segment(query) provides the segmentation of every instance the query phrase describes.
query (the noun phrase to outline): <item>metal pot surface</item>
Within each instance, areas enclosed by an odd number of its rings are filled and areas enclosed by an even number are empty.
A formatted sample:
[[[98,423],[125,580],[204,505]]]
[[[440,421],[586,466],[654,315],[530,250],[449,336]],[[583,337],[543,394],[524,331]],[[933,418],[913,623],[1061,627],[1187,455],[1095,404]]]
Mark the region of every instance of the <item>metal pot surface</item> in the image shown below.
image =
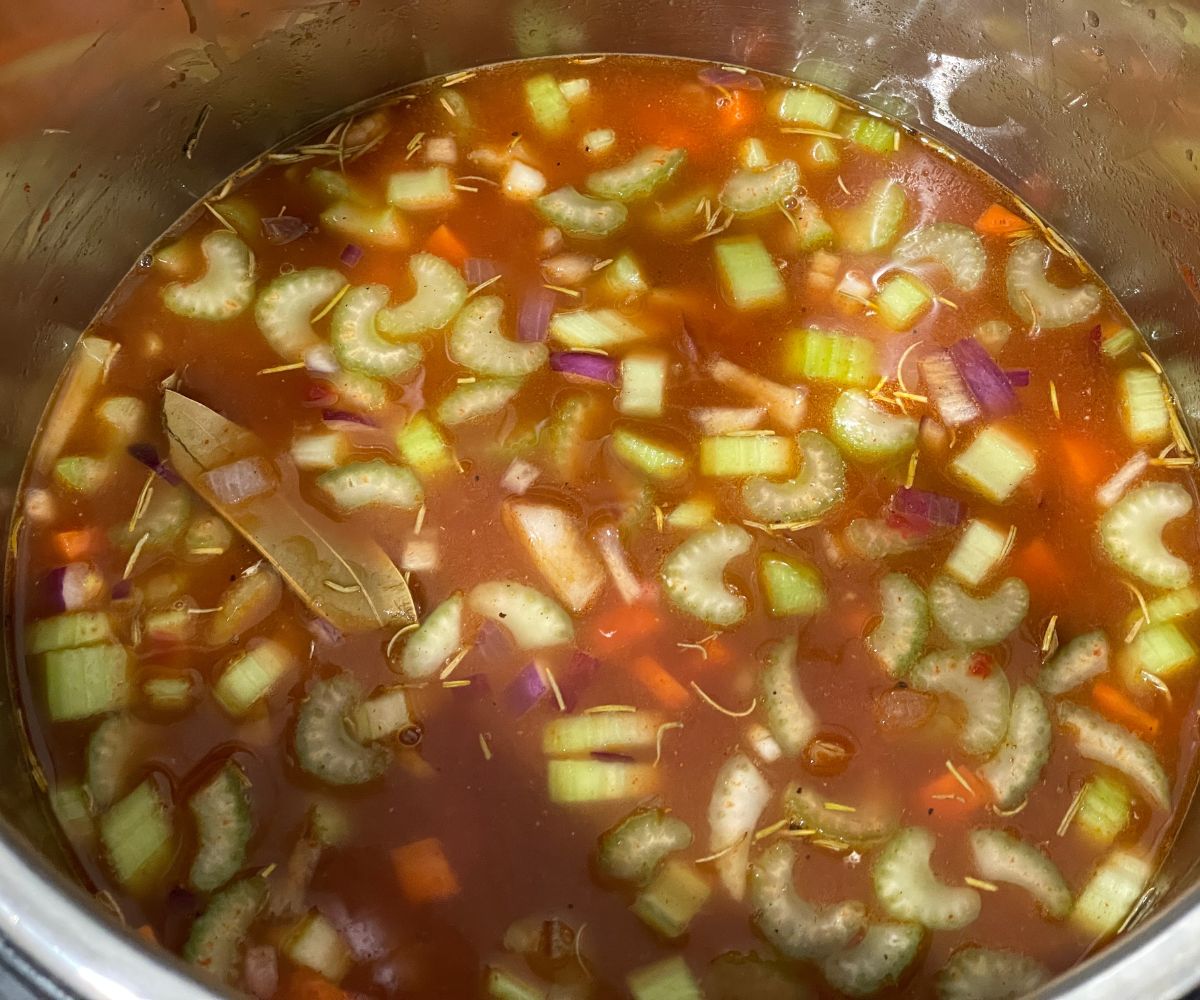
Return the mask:
[[[416,79],[499,60],[572,51],[657,52],[737,63],[813,79],[894,112],[902,105],[909,120],[998,176],[1069,237],[1105,278],[1146,334],[1178,392],[1189,423],[1200,421],[1199,215],[1200,141],[1200,10],[1186,0],[1065,0],[1052,4],[994,0],[409,0],[165,0],[160,5],[126,0],[49,0],[5,16],[0,49],[0,336],[7,358],[0,375],[0,500],[8,510],[36,424],[69,349],[131,263],[202,194],[265,149],[349,106]],[[13,696],[5,687],[0,706],[0,752],[13,763],[0,790],[0,971],[3,996],[186,999],[214,996],[172,957],[149,949],[106,917],[103,907],[76,887],[26,772]],[[1188,816],[1132,930],[1112,946],[1043,989],[1041,996],[1095,1000],[1181,996],[1200,981],[1193,943],[1200,937],[1200,816]]]

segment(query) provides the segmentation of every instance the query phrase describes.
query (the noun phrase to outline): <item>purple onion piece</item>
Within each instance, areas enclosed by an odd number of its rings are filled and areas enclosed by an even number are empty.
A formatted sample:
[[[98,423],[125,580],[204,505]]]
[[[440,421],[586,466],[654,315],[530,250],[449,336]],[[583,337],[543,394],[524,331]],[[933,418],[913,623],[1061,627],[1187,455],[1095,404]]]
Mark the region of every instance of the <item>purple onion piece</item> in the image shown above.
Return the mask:
[[[131,580],[126,579],[122,579],[113,584],[110,592],[112,600],[123,600],[131,596],[133,584]]]
[[[306,628],[315,639],[319,645],[329,646],[341,643],[345,637],[333,624],[323,617],[317,617],[306,622]]]
[[[465,260],[463,264],[463,272],[466,282],[472,286],[480,284],[496,276],[500,273],[498,265],[492,259],[471,257]]]
[[[308,226],[304,221],[295,216],[281,215],[279,216],[262,218],[260,224],[263,236],[270,243],[274,245],[288,245],[308,233]]]
[[[593,759],[598,760],[619,763],[631,763],[635,760],[633,756],[625,753],[610,751],[591,751],[590,755]]]
[[[375,428],[379,425],[370,418],[363,415],[344,410],[330,409],[323,409],[322,418],[325,423],[330,425],[349,424],[359,427]]]
[[[551,290],[540,286],[530,291],[522,302],[519,311],[517,329],[517,339],[526,342],[543,342],[547,340],[549,323],[557,301],[556,294]]]
[[[549,363],[552,370],[592,380],[614,384],[617,380],[617,362],[609,356],[577,351],[564,351],[550,353]]]
[[[970,336],[958,341],[949,348],[951,358],[984,412],[991,416],[998,416],[1010,413],[1017,408],[1018,402],[1011,383],[984,347]]]
[[[342,264],[349,268],[355,267],[361,260],[364,254],[363,248],[353,243],[349,243],[343,249],[339,257]]]
[[[470,681],[469,685],[458,689],[456,693],[458,698],[473,701],[483,701],[492,698],[492,689],[490,680],[487,674],[477,673],[464,676],[458,679]]]
[[[1015,388],[1022,387],[1029,387],[1031,379],[1031,372],[1027,369],[1019,369],[1015,370],[1008,370],[1004,373],[1010,385]]]
[[[486,660],[492,662],[502,662],[511,658],[513,648],[504,630],[493,621],[487,620],[482,623],[475,635],[475,647],[478,653]]]
[[[503,697],[506,710],[514,717],[522,717],[550,692],[548,683],[537,663],[531,661],[517,675],[504,690]]]
[[[146,466],[171,485],[179,485],[183,480],[169,464],[166,460],[161,458],[155,446],[147,442],[136,442],[127,447],[127,453]]]
[[[698,76],[699,81],[708,86],[719,87],[729,90],[738,90],[761,91],[764,86],[761,79],[749,73],[743,73],[715,66],[699,71]]]
[[[964,505],[956,499],[932,492],[902,486],[893,496],[890,503],[890,510],[893,515],[912,528],[919,530],[956,526],[962,521],[964,514]]]
[[[556,674],[556,678],[566,711],[573,711],[583,693],[593,680],[600,666],[600,662],[594,657],[577,649],[572,655],[565,668]]]
[[[693,364],[698,364],[700,361],[700,351],[685,323],[681,325],[681,332],[676,341],[679,351],[687,360]]]
[[[66,578],[71,566],[53,568],[43,579],[43,587],[48,608],[55,613],[60,613],[68,610],[65,592]]]

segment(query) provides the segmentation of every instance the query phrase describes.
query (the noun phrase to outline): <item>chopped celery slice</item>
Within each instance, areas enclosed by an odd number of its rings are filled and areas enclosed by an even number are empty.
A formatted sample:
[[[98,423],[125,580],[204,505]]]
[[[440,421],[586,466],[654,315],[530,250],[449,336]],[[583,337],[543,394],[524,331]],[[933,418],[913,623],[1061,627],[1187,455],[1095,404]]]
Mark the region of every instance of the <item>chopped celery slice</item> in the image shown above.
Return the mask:
[[[1125,431],[1132,442],[1141,445],[1158,445],[1171,438],[1171,431],[1169,409],[1163,385],[1158,374],[1148,367],[1125,368],[1118,376],[1118,391],[1120,414]]]
[[[613,430],[610,439],[613,454],[625,464],[656,480],[667,481],[678,480],[687,474],[690,462],[686,454],[678,448],[626,426],[619,426]]]
[[[818,731],[819,719],[803,693],[796,667],[798,644],[797,636],[793,633],[789,638],[770,642],[760,654],[763,664],[759,679],[759,687],[764,705],[767,723],[784,756],[791,758],[797,758]]]
[[[895,459],[912,451],[917,442],[919,425],[916,419],[907,415],[889,412],[877,406],[863,390],[848,390],[840,393],[831,413],[830,435],[835,442],[848,456],[866,462],[879,462]]]
[[[799,209],[791,214],[796,237],[796,248],[804,253],[831,246],[834,239],[834,231],[818,203],[806,195],[799,195]]]
[[[838,805],[827,801],[826,797],[813,784],[802,787],[792,784],[786,790],[783,801],[783,809],[789,824],[818,831],[823,835],[843,842],[859,850],[870,850],[878,847],[891,838],[898,826],[898,815],[878,800],[865,806],[852,807],[852,811],[826,807]]]
[[[861,941],[854,945],[825,959],[820,967],[829,984],[844,994],[855,997],[874,995],[887,985],[896,983],[918,954],[924,935],[923,929],[919,925],[904,923],[879,923],[869,925]]]
[[[408,270],[414,282],[415,292],[409,299],[395,306],[381,309],[376,317],[377,331],[391,340],[400,340],[444,327],[452,321],[466,301],[468,292],[466,283],[457,269],[445,260],[428,253],[413,254],[408,263]]]
[[[210,892],[229,882],[245,864],[246,850],[253,828],[247,777],[235,763],[228,763],[212,780],[192,795],[187,804],[197,830],[197,850],[188,875],[190,885],[202,892]]]
[[[649,285],[635,257],[629,251],[623,251],[604,270],[603,280],[606,287],[619,301],[626,302],[637,298],[649,292]]]
[[[353,963],[353,954],[346,942],[331,922],[319,912],[314,911],[300,921],[285,938],[282,945],[283,952],[294,964],[315,970],[332,983],[337,983],[346,975]]]
[[[526,102],[533,120],[540,130],[551,136],[562,133],[570,123],[571,112],[569,103],[558,82],[549,74],[539,74],[526,80],[524,86]]]
[[[717,198],[717,192],[713,189],[706,187],[692,190],[683,195],[669,200],[661,201],[655,200],[649,219],[654,228],[660,232],[670,234],[676,234],[681,230],[694,227],[706,201],[710,204]]]
[[[501,411],[512,401],[522,388],[522,380],[518,378],[491,378],[460,384],[438,403],[436,410],[437,417],[446,427],[457,427],[484,419]]]
[[[985,521],[974,519],[969,521],[946,560],[945,571],[968,587],[977,587],[996,569],[1007,553],[1009,545],[1009,532],[1004,531]]]
[[[711,892],[711,884],[690,864],[677,859],[668,859],[651,881],[639,894],[631,908],[632,912],[655,931],[669,939],[681,937],[687,930],[690,923],[706,902]]]
[[[241,314],[253,302],[255,282],[255,258],[248,246],[234,234],[223,229],[209,233],[200,243],[206,266],[204,274],[190,283],[172,283],[162,290],[162,300],[167,309],[183,317],[213,322],[231,319]]]
[[[529,981],[508,970],[493,966],[489,966],[485,977],[484,988],[486,995],[494,1000],[547,1000],[549,994],[542,986]]]
[[[1072,734],[1079,755],[1117,770],[1132,780],[1147,799],[1157,808],[1167,809],[1171,800],[1170,781],[1153,748],[1122,727],[1111,722],[1092,710],[1066,701],[1059,701],[1056,710],[1058,722]]]
[[[549,462],[561,480],[571,481],[584,474],[591,450],[591,436],[600,421],[603,411],[597,395],[580,391],[571,391],[561,395],[556,402],[553,413],[540,438],[548,454]]]
[[[772,788],[747,755],[739,752],[727,758],[718,770],[707,810],[710,830],[709,845],[710,854],[718,854],[715,863],[717,875],[732,898],[739,901],[745,897],[752,836],[762,814],[772,797]]]
[[[1010,499],[1018,488],[1036,469],[1036,456],[1029,447],[1005,429],[994,425],[984,428],[975,438],[950,464],[950,470],[967,485],[993,503],[1002,503]]]
[[[403,687],[392,687],[384,690],[358,703],[350,719],[354,734],[361,742],[368,743],[381,740],[397,735],[409,727],[413,722],[407,690]]]
[[[381,459],[374,459],[370,461],[352,463],[326,472],[317,477],[316,486],[333,504],[338,512],[345,514],[367,508],[388,508],[396,510],[416,510],[424,501],[424,493],[420,482],[409,468]]]
[[[86,755],[86,788],[95,810],[106,811],[127,789],[141,746],[142,727],[126,713],[106,717],[95,729],[88,740]]]
[[[800,472],[790,480],[779,482],[762,477],[751,478],[743,485],[742,498],[748,510],[754,517],[773,524],[784,524],[810,521],[823,516],[843,501],[845,490],[845,467],[837,448],[818,431],[802,431],[795,439],[801,462]]]
[[[97,408],[97,415],[113,442],[123,446],[133,442],[145,428],[147,411],[146,404],[139,398],[132,396],[114,396],[103,400]]]
[[[392,205],[405,210],[414,211],[442,209],[453,205],[457,197],[449,170],[445,165],[436,165],[423,170],[401,171],[389,175],[387,189],[387,201]]]
[[[891,572],[882,578],[879,585],[881,618],[879,623],[866,638],[867,646],[892,676],[900,676],[907,672],[924,650],[930,628],[930,618],[927,598],[923,590],[906,575]]]
[[[1052,256],[1050,247],[1038,239],[1029,238],[1019,241],[1012,247],[1006,267],[1006,283],[1010,306],[1025,322],[1035,324],[1041,330],[1059,329],[1085,322],[1099,310],[1102,302],[1100,289],[1096,284],[1084,283],[1068,289],[1051,283],[1045,273]]]
[[[396,436],[397,448],[406,463],[425,479],[457,467],[455,456],[446,438],[425,412],[418,412]]]
[[[142,694],[150,708],[159,712],[182,712],[191,706],[195,695],[194,685],[190,677],[184,676],[154,677],[143,682],[141,688]]]
[[[1116,778],[1103,775],[1093,775],[1086,783],[1080,794],[1079,802],[1072,821],[1086,836],[1100,844],[1109,845],[1125,830],[1133,817],[1133,801],[1131,793],[1125,784]]]
[[[1128,654],[1139,671],[1145,671],[1163,680],[1173,679],[1196,663],[1199,654],[1191,639],[1174,623],[1168,622],[1149,626],[1140,630],[1129,647]]]
[[[845,116],[838,124],[838,131],[847,139],[857,145],[872,152],[884,155],[893,154],[899,147],[900,131],[882,119],[869,115],[856,115]]]
[[[301,434],[294,437],[289,452],[291,458],[297,469],[323,471],[339,466],[345,462],[350,452],[350,444],[346,436],[342,432],[331,431],[308,434]]]
[[[696,530],[709,526],[715,518],[715,505],[712,500],[706,497],[694,497],[682,502],[667,514],[665,521],[666,525],[677,530]]]
[[[1006,810],[1018,808],[1038,781],[1045,766],[1050,759],[1052,732],[1051,722],[1044,700],[1031,685],[1022,685],[1017,691],[1012,701],[1008,727],[1004,739],[993,758],[978,769],[977,773],[992,789],[997,807]]]
[[[562,804],[600,802],[642,798],[653,793],[658,787],[659,772],[652,765],[595,759],[579,760],[555,760],[548,761],[547,768],[549,797],[551,801]]]
[[[957,930],[967,926],[977,918],[981,909],[980,894],[972,888],[953,886],[941,882],[932,871],[930,861],[937,838],[928,828],[908,827],[896,834],[876,860],[872,873],[877,896],[884,909],[895,919],[919,923],[932,930]]]
[[[678,609],[705,622],[722,627],[734,625],[745,617],[748,603],[745,597],[727,587],[724,581],[724,571],[729,562],[750,550],[752,537],[743,529],[735,526],[715,524],[692,535],[672,551],[663,562],[661,576],[667,597]]]
[[[861,337],[813,328],[807,328],[789,333],[786,341],[784,364],[789,375],[817,381],[823,381],[849,387],[865,387],[873,384],[877,377],[877,367],[875,345],[871,340]]]
[[[1151,625],[1190,617],[1200,610],[1200,592],[1191,586],[1161,594],[1147,602],[1147,609]]]
[[[902,331],[910,329],[932,304],[934,296],[929,286],[912,274],[902,272],[889,278],[883,283],[875,300],[875,307],[880,319],[893,330]]]
[[[1043,964],[1023,954],[1014,951],[968,946],[957,949],[937,976],[937,995],[940,1000],[979,1000],[1022,997],[1032,993],[1051,978],[1051,973]]]
[[[592,130],[584,134],[580,141],[580,148],[586,153],[592,155],[598,155],[610,150],[616,141],[616,133],[610,128]]]
[[[738,158],[743,167],[753,170],[759,170],[767,168],[771,162],[762,140],[756,137],[752,137],[743,141],[738,150]]]
[[[787,199],[795,195],[800,183],[800,173],[797,164],[791,160],[785,160],[764,169],[745,169],[735,172],[724,185],[719,196],[720,205],[736,215],[751,216],[782,207]]]
[[[549,328],[550,339],[570,349],[595,349],[606,350],[619,347],[645,339],[648,332],[613,309],[561,311],[552,315]]]
[[[676,955],[639,968],[628,974],[626,981],[634,1000],[704,1000],[704,994],[683,957]]]
[[[505,336],[502,329],[504,302],[497,296],[482,296],[467,303],[456,318],[447,342],[447,350],[452,360],[480,375],[503,377],[521,377],[532,373],[545,365],[550,354],[545,343],[514,341]]]
[[[625,164],[591,174],[587,179],[587,187],[590,193],[602,198],[625,202],[647,197],[673,176],[686,159],[686,152],[681,149],[668,149],[652,146],[641,151]]]
[[[1011,884],[1029,892],[1051,919],[1061,920],[1067,916],[1072,906],[1071,892],[1057,866],[1038,848],[1002,830],[994,829],[979,829],[969,834],[976,869],[980,877],[989,881]]]
[[[786,300],[786,285],[773,259],[757,235],[718,240],[714,247],[715,258],[724,294],[731,305],[738,310],[752,310],[780,305]]]
[[[815,566],[792,557],[772,552],[760,554],[759,563],[760,583],[766,600],[768,613],[775,617],[787,617],[795,615],[811,615],[821,610],[826,605],[826,593],[820,573]]]
[[[907,210],[907,197],[902,187],[895,180],[883,179],[875,183],[856,207],[831,212],[831,218],[840,249],[855,253],[872,253],[884,249],[895,240]]]
[[[55,721],[77,720],[109,712],[125,706],[130,696],[130,655],[123,645],[112,643],[50,651],[43,656],[46,679],[46,696],[49,715]]]
[[[1128,327],[1122,327],[1103,336],[1101,343],[1101,351],[1107,358],[1117,358],[1136,348],[1142,339],[1135,329]]]
[[[212,688],[214,697],[234,717],[244,715],[270,693],[284,676],[297,665],[296,658],[285,646],[273,640],[263,640],[235,656],[225,668]]]
[[[255,320],[264,338],[272,349],[283,358],[290,361],[301,361],[307,351],[322,343],[312,326],[312,316],[344,288],[347,282],[340,273],[328,268],[310,268],[280,275],[271,281],[261,292],[255,305]]]
[[[390,249],[402,249],[408,245],[410,238],[409,229],[402,215],[395,207],[390,205],[378,208],[366,207],[347,200],[339,200],[323,210],[320,216],[321,225],[360,245]]]
[[[348,724],[363,700],[361,688],[356,680],[347,673],[313,683],[297,715],[294,736],[294,747],[296,759],[302,769],[327,784],[339,787],[364,784],[377,778],[384,772],[390,759],[389,751],[379,744],[365,745],[356,738]]]
[[[1168,524],[1189,514],[1193,506],[1192,496],[1184,487],[1176,483],[1155,482],[1141,486],[1126,494],[1103,515],[1100,524],[1100,538],[1105,551],[1118,567],[1156,587],[1177,589],[1188,585],[1191,579],[1191,568],[1188,562],[1168,551],[1162,537],[1163,531]]]
[[[96,832],[88,790],[79,784],[66,784],[55,786],[50,795],[50,804],[55,817],[64,834],[74,845],[93,847]]]
[[[593,198],[583,195],[573,187],[568,185],[541,196],[535,200],[534,207],[544,221],[559,228],[568,235],[580,238],[601,238],[612,234],[623,226],[628,216],[628,209],[620,202]]]
[[[570,616],[555,600],[532,587],[510,581],[490,581],[476,585],[471,591],[467,600],[469,608],[477,614],[494,621],[506,630],[521,650],[533,650],[567,644],[573,639],[574,629]]]
[[[267,899],[267,882],[259,877],[251,877],[231,885],[212,898],[202,914],[195,920],[183,949],[183,957],[222,982],[232,982],[240,970],[240,953],[252,925]]]
[[[597,866],[603,875],[614,880],[642,885],[649,881],[666,856],[691,846],[693,833],[686,823],[662,809],[637,810],[603,833],[598,842],[596,857]]]
[[[341,171],[322,167],[315,167],[306,175],[306,182],[319,194],[330,201],[345,200],[360,204],[369,201],[368,197],[361,187]]]
[[[95,611],[76,611],[58,615],[31,623],[25,632],[23,649],[26,656],[38,655],[50,651],[110,642],[114,642],[116,638],[109,615],[105,612]]]
[[[957,289],[972,292],[982,281],[987,269],[987,256],[982,240],[978,234],[967,226],[950,222],[938,222],[915,229],[904,236],[893,250],[897,259],[912,264],[928,260],[935,261],[949,273]]]
[[[620,388],[615,404],[618,411],[627,416],[646,418],[660,417],[663,413],[668,364],[668,357],[660,352],[636,352],[625,356],[620,363]]]
[[[753,476],[780,478],[791,475],[796,469],[796,452],[794,439],[769,433],[757,433],[750,435],[732,434],[701,438],[699,460],[701,475],[719,478],[743,478]]]
[[[189,555],[219,555],[228,550],[233,543],[233,533],[226,521],[216,515],[202,514],[193,520],[189,525],[183,539],[184,548]]]
[[[917,690],[945,696],[959,703],[963,710],[963,720],[957,741],[966,753],[979,755],[990,754],[999,747],[1008,730],[1011,700],[1009,683],[1006,673],[997,665],[989,662],[987,673],[975,668],[975,655],[968,651],[935,651],[922,658],[909,673],[909,684]]]
[[[1103,631],[1095,630],[1072,638],[1049,660],[1045,663],[1037,678],[1037,686],[1047,694],[1059,696],[1106,672],[1109,666],[1110,649],[1108,639]]]
[[[245,634],[268,617],[278,606],[282,598],[283,584],[279,574],[264,562],[244,572],[222,592],[218,609],[209,620],[206,638],[211,646],[220,647]]]
[[[111,461],[100,457],[84,455],[67,455],[59,458],[54,464],[53,475],[55,482],[65,489],[81,495],[94,495],[104,487],[111,475],[115,470]]]
[[[1150,863],[1142,857],[1127,851],[1114,851],[1101,862],[1079,895],[1072,914],[1072,922],[1086,933],[1096,936],[1106,936],[1119,930],[1147,887],[1152,871]]]
[[[945,635],[955,644],[972,648],[999,644],[1017,629],[1028,613],[1030,597],[1027,585],[1020,578],[1010,577],[1001,582],[992,594],[986,597],[974,597],[966,593],[962,587],[945,576],[939,575],[931,582],[928,592],[930,609],[934,620]]]
[[[370,376],[385,378],[400,378],[418,367],[423,360],[424,352],[420,344],[412,342],[392,343],[380,336],[376,328],[376,318],[387,305],[391,292],[384,284],[351,288],[341,299],[335,309],[330,324],[330,344],[338,363],[344,368]]]
[[[543,752],[548,755],[567,756],[606,751],[654,747],[658,728],[662,720],[656,715],[646,712],[605,712],[588,714],[561,716],[548,723],[543,731]]]
[[[809,142],[806,150],[802,155],[801,165],[806,168],[821,171],[827,171],[835,169],[841,165],[841,153],[838,141],[822,136],[815,136]],[[832,238],[832,228],[829,234]]]
[[[832,129],[837,119],[841,106],[833,97],[812,87],[800,86],[783,92],[777,105],[777,116],[781,121],[791,124],[807,125],[827,131]]]
[[[462,618],[464,599],[460,593],[452,595],[427,614],[425,619],[415,631],[408,636],[398,661],[392,667],[411,680],[423,680],[437,672],[443,665],[462,645]]]
[[[174,855],[175,841],[169,807],[152,781],[146,780],[115,805],[100,819],[99,833],[109,867],[120,884],[128,889],[139,892],[147,890],[165,870]]]

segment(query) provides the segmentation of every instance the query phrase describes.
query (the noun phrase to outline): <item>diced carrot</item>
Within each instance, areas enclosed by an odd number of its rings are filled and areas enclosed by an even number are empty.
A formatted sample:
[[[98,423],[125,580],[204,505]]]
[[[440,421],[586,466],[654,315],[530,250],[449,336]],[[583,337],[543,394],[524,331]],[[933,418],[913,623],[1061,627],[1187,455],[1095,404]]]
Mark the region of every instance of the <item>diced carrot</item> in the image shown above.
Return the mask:
[[[443,901],[452,898],[460,892],[459,882],[445,855],[440,841],[435,838],[427,838],[393,849],[391,856],[396,877],[405,896],[411,903],[426,903]]]
[[[661,620],[657,610],[641,603],[630,606],[617,606],[596,621],[590,643],[592,652],[609,653],[624,649],[637,640],[651,634],[660,628]]]
[[[972,791],[968,791],[955,775],[949,769],[918,790],[917,805],[930,820],[948,820],[963,819],[985,805],[988,800],[986,786],[966,767],[956,765],[956,770]]]
[[[137,928],[137,934],[146,941],[151,944],[158,944],[158,938],[156,933],[152,926],[148,924],[144,924]]]
[[[1060,434],[1059,438],[1067,470],[1078,484],[1090,493],[1106,479],[1112,470],[1113,461],[1109,451],[1096,440],[1083,435]]]
[[[299,967],[291,972],[286,981],[286,990],[280,993],[290,1000],[345,1000],[348,996],[347,992],[311,969]]]
[[[1112,721],[1123,725],[1145,736],[1152,738],[1157,735],[1160,724],[1156,717],[1136,704],[1124,693],[1114,686],[1104,681],[1098,681],[1093,684],[1092,691],[1093,700],[1100,712]]]
[[[631,669],[636,678],[653,694],[664,707],[674,710],[682,709],[692,699],[689,691],[663,666],[654,657],[643,655],[635,658],[631,664]]]
[[[1006,235],[1033,227],[1029,220],[1019,216],[998,204],[991,204],[981,215],[974,224],[976,231],[985,235]]]
[[[706,662],[711,665],[718,665],[726,663],[731,659],[731,653],[728,647],[718,639],[714,639],[704,644],[707,652],[707,658]]]
[[[1064,593],[1067,581],[1059,557],[1044,537],[1039,537],[1019,548],[1014,555],[1012,562],[1013,574],[1021,578],[1038,595],[1044,598],[1059,598]]]
[[[757,100],[750,91],[736,90],[731,92],[729,98],[723,98],[723,102],[718,120],[722,128],[727,131],[735,131],[748,125],[758,117],[759,109]]]
[[[468,249],[451,229],[442,223],[433,231],[426,242],[425,249],[429,252],[449,261],[457,266],[461,266],[470,255]]]
[[[102,543],[102,536],[98,529],[92,528],[59,531],[54,537],[54,543],[56,548],[65,561],[76,561],[84,559],[98,551]]]

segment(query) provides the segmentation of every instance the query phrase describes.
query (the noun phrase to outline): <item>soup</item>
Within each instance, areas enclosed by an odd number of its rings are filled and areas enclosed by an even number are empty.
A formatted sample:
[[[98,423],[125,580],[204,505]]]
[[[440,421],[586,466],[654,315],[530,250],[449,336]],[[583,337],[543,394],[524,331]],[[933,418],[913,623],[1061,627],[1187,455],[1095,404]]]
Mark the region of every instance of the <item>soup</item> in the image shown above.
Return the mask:
[[[891,120],[814,87],[726,67],[648,58],[592,57],[502,65],[427,82],[235,176],[135,266],[74,353],[30,460],[16,541],[17,676],[32,757],[84,876],[127,923],[224,985],[262,997],[574,997],[1017,996],[1077,961],[1135,917],[1188,791],[1195,747],[1193,452],[1157,365],[1115,301],[1073,251],[994,181]]]

